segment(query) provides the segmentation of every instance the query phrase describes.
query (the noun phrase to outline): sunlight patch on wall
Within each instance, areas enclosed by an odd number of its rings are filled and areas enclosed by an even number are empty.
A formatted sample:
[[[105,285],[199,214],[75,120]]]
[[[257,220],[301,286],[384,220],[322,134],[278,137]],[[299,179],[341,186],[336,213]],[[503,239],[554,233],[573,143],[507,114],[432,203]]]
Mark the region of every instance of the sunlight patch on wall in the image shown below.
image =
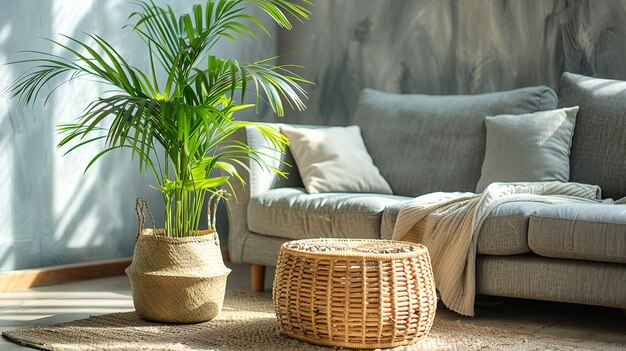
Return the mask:
[[[12,67],[5,64],[0,65],[0,149],[5,149],[10,129],[8,118],[10,102],[9,101],[9,95],[3,91],[10,85],[14,78]],[[6,51],[2,50],[5,46],[12,32],[12,24],[4,24],[0,29],[0,63],[5,63],[10,61]],[[0,163],[4,165],[8,163]],[[0,154],[1,158],[3,154]],[[1,176],[0,179],[4,179]]]
[[[9,37],[11,34],[12,26],[9,24],[7,24],[0,27],[0,45],[5,42],[6,42]]]
[[[93,26],[93,17],[88,15],[92,9],[93,4],[91,0],[54,0],[52,6],[52,25],[51,32],[55,34],[59,33],[70,36],[75,36],[82,35],[81,31],[84,31],[84,28],[80,28],[84,20],[86,19],[90,26]],[[56,46],[53,50],[53,54],[61,54],[62,50]],[[54,39],[59,39],[55,37]]]
[[[64,248],[71,249],[78,249],[91,246],[95,246],[97,245],[92,239],[93,236],[98,237],[100,224],[97,219],[98,213],[92,209],[92,210],[86,213],[82,213],[77,217],[78,213],[74,212],[72,217],[78,219],[78,224],[73,229],[74,233],[70,231],[62,233],[69,237]],[[102,244],[102,240],[98,240],[98,244]],[[62,226],[58,226],[59,232]]]
[[[9,99],[6,93],[0,93],[0,150],[8,150],[11,146],[8,141],[10,137],[10,128],[8,116],[9,112]],[[13,217],[9,215],[0,215],[0,265],[8,259],[10,249],[12,240],[9,231],[13,231]],[[4,196],[0,196],[0,209],[4,209],[5,212],[9,210],[12,202],[12,191],[8,191],[13,187],[10,167],[0,167],[0,190]],[[12,69],[6,65],[0,65],[0,90],[9,85],[13,79]],[[11,34],[12,30],[11,24],[5,24],[0,29],[0,48],[4,48]],[[0,152],[0,165],[10,165],[13,161],[11,152]],[[4,50],[0,50],[0,62],[7,62],[8,58]]]

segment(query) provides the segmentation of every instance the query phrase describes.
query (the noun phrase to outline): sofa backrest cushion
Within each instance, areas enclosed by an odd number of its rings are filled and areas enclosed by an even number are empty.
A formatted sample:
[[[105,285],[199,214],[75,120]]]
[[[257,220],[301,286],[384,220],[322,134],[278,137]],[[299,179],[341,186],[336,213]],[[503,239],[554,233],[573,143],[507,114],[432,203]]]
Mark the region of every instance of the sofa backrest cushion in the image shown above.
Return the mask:
[[[579,106],[570,155],[570,181],[600,185],[603,197],[616,199],[626,196],[626,82],[620,81],[594,78],[565,72],[561,78],[559,107]]]
[[[540,86],[486,94],[438,96],[415,94],[395,94],[366,89],[362,92],[352,123],[360,126],[365,144],[379,170],[397,195],[416,196],[435,191],[475,191],[480,176],[485,150],[486,134],[484,120],[487,115],[512,114],[521,114],[553,109],[558,105],[555,92],[548,87]]]

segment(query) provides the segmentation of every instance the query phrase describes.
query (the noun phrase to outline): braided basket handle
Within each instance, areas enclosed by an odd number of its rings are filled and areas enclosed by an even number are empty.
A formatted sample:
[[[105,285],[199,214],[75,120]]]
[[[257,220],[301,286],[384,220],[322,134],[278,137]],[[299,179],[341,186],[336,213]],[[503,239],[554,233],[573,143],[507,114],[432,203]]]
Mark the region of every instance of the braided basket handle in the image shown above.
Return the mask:
[[[138,219],[138,230],[136,238],[138,240],[139,236],[145,228],[145,220],[144,209],[147,213],[150,218],[153,231],[153,235],[156,235],[155,231],[156,229],[154,218],[149,207],[147,202],[143,198],[139,197],[136,200],[136,212]]]
[[[226,199],[230,194],[226,190],[220,189],[212,194],[209,199],[207,213],[207,221],[208,229],[216,231],[216,216],[219,203],[222,199]]]

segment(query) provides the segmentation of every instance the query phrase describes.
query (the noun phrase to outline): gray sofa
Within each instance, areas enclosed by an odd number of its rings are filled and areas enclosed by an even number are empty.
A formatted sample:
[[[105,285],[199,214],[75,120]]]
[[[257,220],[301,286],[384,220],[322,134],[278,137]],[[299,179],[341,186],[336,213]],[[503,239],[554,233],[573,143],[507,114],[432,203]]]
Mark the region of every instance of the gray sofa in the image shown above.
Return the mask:
[[[390,94],[367,90],[363,92],[352,123],[360,126],[365,144],[375,163],[394,191],[394,195],[343,193],[309,194],[305,192],[291,153],[273,155],[294,166],[290,168],[268,159],[291,174],[285,179],[264,172],[253,162],[246,187],[237,187],[238,202],[231,201],[229,212],[229,251],[232,262],[253,264],[254,289],[262,289],[263,267],[275,265],[280,245],[288,240],[313,237],[390,238],[398,211],[409,198],[435,191],[474,191],[479,178],[485,150],[485,115],[518,114],[569,106],[580,106],[571,149],[570,164],[570,181],[601,185],[605,197],[620,198],[626,195],[626,83],[592,78],[566,73],[561,79],[560,98],[548,87],[532,87],[510,91],[468,96],[439,96]],[[491,295],[577,303],[626,308],[626,205],[558,205],[518,202],[499,206],[486,220],[478,236],[476,273],[477,293]],[[255,148],[266,148],[264,138],[252,127],[234,136]]]

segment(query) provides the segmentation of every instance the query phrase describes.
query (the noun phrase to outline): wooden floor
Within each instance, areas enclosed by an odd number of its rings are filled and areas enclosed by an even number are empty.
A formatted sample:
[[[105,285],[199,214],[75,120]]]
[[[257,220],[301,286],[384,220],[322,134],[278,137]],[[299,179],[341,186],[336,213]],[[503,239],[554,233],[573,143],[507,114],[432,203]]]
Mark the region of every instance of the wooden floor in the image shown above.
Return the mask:
[[[437,313],[438,318],[459,320],[481,326],[496,327],[538,334],[543,334],[585,340],[592,340],[622,344],[626,351],[626,319],[622,310],[589,306],[492,297],[478,297],[475,319],[462,317],[446,309],[440,303]],[[132,310],[133,308],[129,283],[125,276],[120,276],[35,288],[18,292],[0,293],[0,330],[5,330],[36,325],[47,325],[69,321],[94,315]],[[233,271],[229,277],[229,290],[250,292],[250,277],[248,265],[230,265]],[[0,350],[27,349],[11,343],[4,339],[0,339]],[[266,271],[267,289],[260,295],[271,296],[272,268]]]

